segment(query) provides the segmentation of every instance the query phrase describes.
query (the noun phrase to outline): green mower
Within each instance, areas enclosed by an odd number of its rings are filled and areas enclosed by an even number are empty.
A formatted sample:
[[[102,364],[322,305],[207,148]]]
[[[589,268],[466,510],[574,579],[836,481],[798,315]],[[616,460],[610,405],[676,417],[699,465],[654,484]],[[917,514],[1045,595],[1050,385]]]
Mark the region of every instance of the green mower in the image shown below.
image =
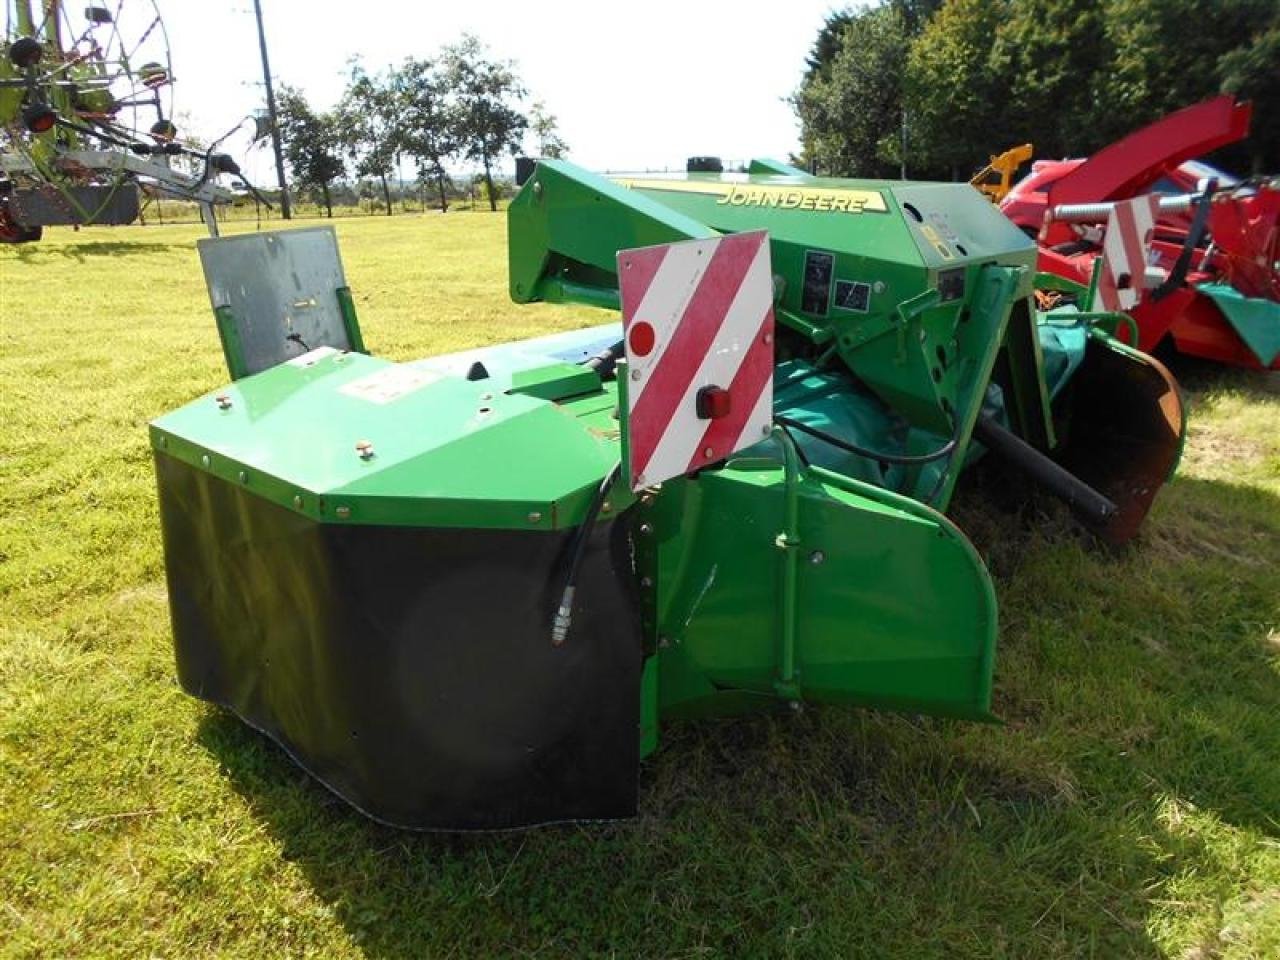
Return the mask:
[[[322,228],[202,240],[199,247],[232,382],[151,424],[179,678],[188,693],[224,706],[276,741],[305,769],[369,817],[401,827],[453,831],[633,816],[640,761],[658,747],[663,719],[720,716],[802,702],[828,702],[988,721],[997,633],[997,600],[983,560],[946,513],[964,470],[984,456],[1006,464],[1015,483],[1052,492],[1104,543],[1128,542],[1177,463],[1186,426],[1176,384],[1161,364],[1114,338],[1115,316],[1080,313],[1066,296],[1050,314],[1036,311],[1035,245],[968,184],[833,180],[762,160],[745,172],[603,178],[559,160],[536,164],[508,210],[511,298],[593,305],[614,314],[604,326],[399,365],[366,353],[332,231]]]

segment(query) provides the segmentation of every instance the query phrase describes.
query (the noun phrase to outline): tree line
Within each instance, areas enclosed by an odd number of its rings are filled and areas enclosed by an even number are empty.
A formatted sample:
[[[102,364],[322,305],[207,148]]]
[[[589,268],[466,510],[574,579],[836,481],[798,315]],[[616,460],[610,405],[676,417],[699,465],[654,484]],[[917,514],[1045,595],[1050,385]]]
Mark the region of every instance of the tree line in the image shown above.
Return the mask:
[[[352,61],[344,93],[333,110],[316,110],[299,89],[284,84],[278,96],[278,126],[295,187],[309,191],[332,217],[334,185],[348,175],[378,183],[387,216],[392,214],[390,182],[402,163],[411,163],[421,184],[429,188],[442,212],[448,209],[452,185],[447,165],[463,159],[479,164],[490,209],[497,209],[498,192],[493,169],[503,155],[519,153],[526,133],[532,133],[540,156],[559,157],[569,149],[557,132],[555,119],[540,102],[534,102],[526,114],[521,108],[528,95],[512,62],[491,59],[484,45],[470,34],[426,58],[409,57],[398,65],[371,72],[358,60]]]
[[[1038,156],[1084,156],[1156,118],[1224,91],[1253,100],[1253,132],[1247,143],[1227,150],[1217,160],[1243,171],[1270,172],[1280,168],[1280,3],[1275,0],[880,0],[872,6],[830,14],[815,41],[800,88],[790,98],[802,125],[803,164],[836,176],[897,176],[902,169],[915,178],[961,179],[1009,146],[1031,141]]]

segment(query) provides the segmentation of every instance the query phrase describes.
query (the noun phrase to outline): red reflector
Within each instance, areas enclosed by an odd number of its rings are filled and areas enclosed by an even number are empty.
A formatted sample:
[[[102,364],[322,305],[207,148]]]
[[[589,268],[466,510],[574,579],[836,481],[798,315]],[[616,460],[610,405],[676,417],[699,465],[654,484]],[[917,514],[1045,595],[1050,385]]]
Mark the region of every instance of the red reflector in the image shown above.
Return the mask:
[[[700,389],[696,396],[696,410],[698,418],[711,420],[723,418],[729,415],[731,408],[731,396],[728,390],[718,386],[708,386]]]
[[[57,119],[57,114],[52,108],[44,104],[32,104],[23,108],[22,115],[24,123],[28,130],[35,133],[45,133],[53,127]]]
[[[642,357],[647,355],[653,350],[656,339],[654,328],[648,323],[642,321],[634,324],[631,328],[629,334],[629,345],[633,355]]]

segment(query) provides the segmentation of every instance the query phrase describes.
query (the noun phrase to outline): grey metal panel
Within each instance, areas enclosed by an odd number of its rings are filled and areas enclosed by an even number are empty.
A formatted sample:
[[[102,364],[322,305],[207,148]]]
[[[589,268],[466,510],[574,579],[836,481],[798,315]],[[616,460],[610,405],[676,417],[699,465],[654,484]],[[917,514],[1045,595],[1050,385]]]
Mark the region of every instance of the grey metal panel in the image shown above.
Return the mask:
[[[326,226],[198,240],[197,244],[213,309],[228,307],[235,319],[243,356],[249,373],[256,373],[323,346],[344,350],[351,349],[336,291],[346,285],[334,230]]]

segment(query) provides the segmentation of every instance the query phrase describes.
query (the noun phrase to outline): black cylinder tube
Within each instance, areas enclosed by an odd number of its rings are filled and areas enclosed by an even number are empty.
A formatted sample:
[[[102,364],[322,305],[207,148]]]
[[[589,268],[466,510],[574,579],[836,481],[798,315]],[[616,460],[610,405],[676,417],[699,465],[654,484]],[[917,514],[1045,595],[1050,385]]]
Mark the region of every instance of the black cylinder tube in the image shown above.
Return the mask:
[[[974,429],[974,436],[989,450],[1013,463],[1048,491],[1068,504],[1088,525],[1102,527],[1119,511],[1115,503],[990,417],[979,417]]]

